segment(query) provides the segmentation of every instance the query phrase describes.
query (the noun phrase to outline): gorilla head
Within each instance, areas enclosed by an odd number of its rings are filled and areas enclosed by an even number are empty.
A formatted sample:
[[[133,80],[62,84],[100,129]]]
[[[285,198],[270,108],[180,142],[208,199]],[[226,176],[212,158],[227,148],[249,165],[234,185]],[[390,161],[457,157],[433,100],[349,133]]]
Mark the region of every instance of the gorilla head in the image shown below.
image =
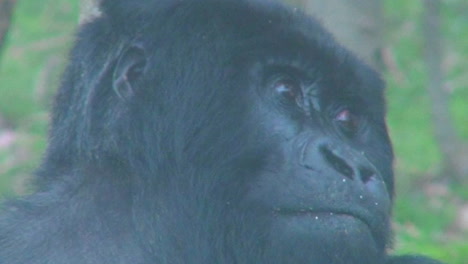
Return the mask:
[[[102,16],[81,27],[54,108],[48,150],[38,174],[38,192],[19,201],[11,202],[0,223],[0,259],[8,263],[201,263],[260,264],[264,263],[375,264],[432,263],[424,258],[390,258],[385,254],[389,243],[389,221],[393,188],[392,162],[393,156],[384,119],[383,83],[376,73],[339,45],[313,20],[297,10],[264,1],[204,0],[106,0],[101,4]]]

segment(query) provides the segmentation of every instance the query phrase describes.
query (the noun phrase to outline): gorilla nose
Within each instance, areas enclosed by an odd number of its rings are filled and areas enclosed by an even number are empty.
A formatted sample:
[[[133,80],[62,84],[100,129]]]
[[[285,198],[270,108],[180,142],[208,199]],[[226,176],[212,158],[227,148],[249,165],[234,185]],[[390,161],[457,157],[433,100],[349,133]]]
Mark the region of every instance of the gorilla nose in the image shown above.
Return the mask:
[[[371,179],[376,177],[377,172],[366,158],[360,153],[355,151],[338,148],[333,148],[327,145],[321,145],[318,149],[320,154],[327,165],[340,174],[352,180],[360,181],[365,184],[369,182]]]
[[[368,159],[362,153],[352,149],[345,145],[330,144],[329,142],[322,142],[317,144],[317,142],[308,142],[303,148],[300,162],[305,168],[316,170],[318,169],[324,172],[330,172],[333,174],[339,173],[338,174],[346,178],[366,184],[378,178],[378,172]]]

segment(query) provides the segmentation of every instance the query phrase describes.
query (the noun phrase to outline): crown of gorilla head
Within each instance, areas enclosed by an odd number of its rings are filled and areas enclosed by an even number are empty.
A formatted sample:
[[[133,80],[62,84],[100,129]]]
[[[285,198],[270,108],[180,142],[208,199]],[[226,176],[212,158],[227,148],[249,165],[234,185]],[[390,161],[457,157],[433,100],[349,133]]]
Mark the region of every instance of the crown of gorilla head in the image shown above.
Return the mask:
[[[0,263],[45,263],[149,263],[213,263],[272,264],[276,263],[363,264],[424,264],[437,262],[421,257],[389,257],[385,250],[389,247],[391,203],[393,194],[392,151],[384,119],[383,82],[375,72],[339,45],[316,22],[299,11],[266,1],[192,0],[104,0],[101,4],[101,15],[80,28],[54,107],[48,148],[37,178],[38,193],[7,203],[0,220]]]

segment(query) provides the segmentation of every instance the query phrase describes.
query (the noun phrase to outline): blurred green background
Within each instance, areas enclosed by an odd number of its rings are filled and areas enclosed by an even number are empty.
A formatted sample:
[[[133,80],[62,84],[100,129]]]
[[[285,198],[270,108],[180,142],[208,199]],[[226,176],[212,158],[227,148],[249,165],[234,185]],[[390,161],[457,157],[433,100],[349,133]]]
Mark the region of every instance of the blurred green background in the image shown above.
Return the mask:
[[[386,34],[384,49],[390,54],[396,68],[383,72],[388,83],[389,125],[396,153],[397,196],[394,214],[395,248],[396,253],[419,252],[455,264],[468,264],[468,189],[466,184],[447,181],[441,174],[441,154],[435,141],[430,113],[430,101],[425,87],[428,77],[425,68],[422,51],[421,14],[424,4],[420,1],[386,0],[384,5]],[[0,196],[5,197],[28,193],[28,180],[37,166],[46,145],[48,114],[53,94],[59,83],[59,76],[66,62],[67,52],[73,40],[73,32],[77,25],[80,7],[78,0],[24,0],[18,2],[8,40],[0,58]],[[446,75],[445,83],[450,94],[450,109],[457,132],[464,141],[468,141],[468,4],[461,0],[446,0],[442,10],[442,31],[445,45],[444,64]],[[468,155],[465,149],[465,162],[468,163]]]

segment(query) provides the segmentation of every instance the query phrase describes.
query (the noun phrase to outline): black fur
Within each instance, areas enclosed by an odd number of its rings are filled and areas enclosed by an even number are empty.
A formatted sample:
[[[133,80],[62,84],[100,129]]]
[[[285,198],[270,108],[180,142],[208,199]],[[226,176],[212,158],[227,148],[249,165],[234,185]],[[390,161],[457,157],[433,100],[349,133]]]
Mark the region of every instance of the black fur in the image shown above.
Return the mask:
[[[6,203],[0,221],[0,264],[101,264],[105,263],[166,264],[273,264],[277,263],[356,264],[428,264],[437,262],[421,257],[388,257],[386,251],[390,246],[390,218],[393,193],[392,152],[384,120],[383,84],[378,75],[335,42],[314,20],[297,11],[267,1],[193,0],[105,0],[102,4],[103,15],[80,28],[54,106],[48,148],[37,176],[37,193]]]

